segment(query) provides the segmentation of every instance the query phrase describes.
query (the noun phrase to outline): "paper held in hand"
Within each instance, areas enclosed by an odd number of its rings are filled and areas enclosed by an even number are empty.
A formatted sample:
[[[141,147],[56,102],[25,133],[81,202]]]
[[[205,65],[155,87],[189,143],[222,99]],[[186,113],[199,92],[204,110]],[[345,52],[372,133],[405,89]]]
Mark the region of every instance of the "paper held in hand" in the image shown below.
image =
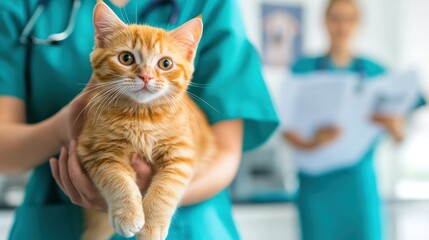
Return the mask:
[[[304,75],[296,75],[285,81],[283,86],[282,99],[279,110],[282,123],[282,132],[293,131],[305,138],[311,139],[320,127],[338,127],[341,131],[340,137],[331,143],[315,150],[295,150],[295,158],[301,171],[305,173],[315,175],[350,166],[355,164],[366,154],[382,131],[380,127],[371,122],[371,118],[375,113],[389,115],[405,115],[415,107],[420,97],[419,89],[419,76],[414,70],[405,72],[388,74],[369,79],[362,79],[358,74],[344,73],[318,72]]]

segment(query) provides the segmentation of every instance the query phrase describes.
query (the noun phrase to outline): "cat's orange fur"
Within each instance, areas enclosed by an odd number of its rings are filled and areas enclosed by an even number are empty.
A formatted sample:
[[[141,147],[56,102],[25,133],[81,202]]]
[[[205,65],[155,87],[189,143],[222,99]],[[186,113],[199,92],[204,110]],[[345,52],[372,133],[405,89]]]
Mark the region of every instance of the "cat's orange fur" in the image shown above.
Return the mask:
[[[109,226],[108,217],[116,232],[128,237],[137,234],[137,239],[152,240],[166,239],[172,217],[187,185],[203,164],[208,162],[214,155],[216,148],[215,140],[204,114],[187,95],[187,89],[194,70],[193,63],[197,46],[202,33],[202,22],[200,18],[193,19],[173,31],[168,32],[162,29],[141,25],[124,25],[102,1],[98,1],[94,11],[94,21],[96,46],[91,56],[95,84],[91,90],[92,98],[89,104],[84,128],[78,139],[78,153],[83,168],[94,182],[108,204],[108,214],[85,209],[85,228],[83,239],[93,240],[106,239],[113,233],[113,229]],[[130,165],[133,154],[138,154],[148,161],[152,168],[154,174],[150,185],[143,197],[136,183],[136,175]],[[122,64],[119,58],[123,51],[128,51],[135,57],[135,63],[128,65]],[[173,61],[173,69],[163,70],[157,61],[165,56]],[[142,75],[154,76],[148,86],[144,85]]]

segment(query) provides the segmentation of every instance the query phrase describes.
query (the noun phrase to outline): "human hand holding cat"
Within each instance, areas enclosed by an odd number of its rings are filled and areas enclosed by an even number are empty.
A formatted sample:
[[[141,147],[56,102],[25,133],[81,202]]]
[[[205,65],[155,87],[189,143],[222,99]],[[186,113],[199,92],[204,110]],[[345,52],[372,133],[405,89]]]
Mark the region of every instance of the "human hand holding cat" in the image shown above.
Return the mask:
[[[91,180],[82,170],[76,151],[76,145],[75,141],[72,141],[68,148],[62,147],[59,159],[53,158],[50,161],[51,169],[53,176],[57,183],[63,191],[70,199],[75,204],[82,207],[102,211],[107,211],[107,206],[105,201]],[[149,185],[152,174],[151,169],[146,162],[138,156],[134,154],[132,161],[132,166],[137,175],[137,184],[142,192],[146,190]]]

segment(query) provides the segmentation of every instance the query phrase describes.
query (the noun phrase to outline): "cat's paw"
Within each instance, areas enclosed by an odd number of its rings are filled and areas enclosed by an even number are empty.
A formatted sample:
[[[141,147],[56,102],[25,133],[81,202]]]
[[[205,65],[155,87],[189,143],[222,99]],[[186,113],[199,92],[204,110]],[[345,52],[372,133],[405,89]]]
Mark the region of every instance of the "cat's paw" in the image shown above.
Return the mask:
[[[142,228],[144,229],[138,234],[136,239],[139,240],[164,240],[167,238],[169,227],[169,225],[161,226],[156,226],[146,225]]]
[[[123,208],[114,210],[109,214],[110,218],[110,221],[116,232],[123,236],[128,238],[133,236],[137,233],[141,231],[145,223],[144,213],[142,207],[137,207],[133,209],[131,208]]]

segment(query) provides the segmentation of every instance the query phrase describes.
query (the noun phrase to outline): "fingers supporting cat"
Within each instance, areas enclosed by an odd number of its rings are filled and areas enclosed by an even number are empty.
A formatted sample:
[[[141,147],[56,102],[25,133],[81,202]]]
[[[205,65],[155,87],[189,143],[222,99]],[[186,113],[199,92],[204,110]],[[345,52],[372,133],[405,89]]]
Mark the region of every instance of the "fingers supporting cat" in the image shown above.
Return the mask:
[[[105,202],[103,197],[99,194],[97,189],[94,184],[83,170],[78,158],[76,142],[72,141],[69,148],[69,153],[68,170],[70,178],[74,186],[80,194],[81,202],[85,207],[100,210],[104,210],[108,208]]]
[[[59,159],[55,158],[51,158],[50,161],[51,174],[52,173],[54,179],[62,191],[65,192],[65,190],[60,177],[59,169],[59,165],[58,163]]]
[[[136,173],[136,182],[141,192],[145,192],[150,184],[151,179],[153,173],[151,168],[145,160],[136,154],[135,153],[132,160],[131,165]]]
[[[102,196],[98,192],[92,181],[89,178],[82,169],[79,162],[76,150],[76,142],[72,141],[68,148],[62,147],[59,158],[51,158],[50,161],[51,171],[54,178],[57,183],[62,190],[70,199],[76,205],[87,208],[99,210],[106,210],[107,206]]]
[[[76,204],[80,202],[81,198],[79,193],[73,184],[69,174],[68,168],[69,156],[69,151],[65,148],[63,147],[61,151],[59,162],[59,167],[60,179],[62,183],[64,189],[66,193],[72,202]]]

